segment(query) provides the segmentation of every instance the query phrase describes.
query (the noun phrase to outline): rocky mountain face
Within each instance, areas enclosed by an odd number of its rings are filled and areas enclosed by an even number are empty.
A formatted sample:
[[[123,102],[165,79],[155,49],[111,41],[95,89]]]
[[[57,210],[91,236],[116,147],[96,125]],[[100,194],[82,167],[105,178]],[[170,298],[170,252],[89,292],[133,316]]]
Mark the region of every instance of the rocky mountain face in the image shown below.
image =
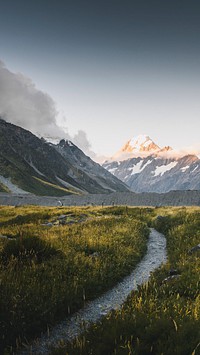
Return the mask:
[[[195,155],[178,156],[170,147],[159,148],[148,136],[139,136],[129,141],[114,157],[118,156],[118,160],[114,160],[106,161],[103,165],[104,168],[123,181],[130,187],[132,191],[139,192],[159,192],[157,193],[167,192],[173,190],[200,190],[200,159]],[[125,156],[128,150],[129,157]]]
[[[128,187],[98,164],[94,162],[88,157],[77,147],[68,141],[62,141],[57,145],[50,144],[43,139],[37,137],[28,131],[15,125],[6,122],[0,118],[0,191],[5,192],[28,192],[40,195],[61,196],[69,194],[105,193],[117,191],[129,191]]]
[[[95,186],[100,186],[102,190],[109,192],[122,191],[127,191],[128,189],[127,185],[123,184],[119,179],[115,177],[105,169],[99,164],[95,162],[89,157],[85,155],[81,149],[80,149],[70,141],[66,141],[63,139],[56,145],[52,145],[61,156],[69,162],[70,162],[72,166],[76,168],[77,172],[79,169],[82,173],[83,179],[91,179],[93,188],[93,194]],[[73,171],[69,171],[70,178],[76,178]]]

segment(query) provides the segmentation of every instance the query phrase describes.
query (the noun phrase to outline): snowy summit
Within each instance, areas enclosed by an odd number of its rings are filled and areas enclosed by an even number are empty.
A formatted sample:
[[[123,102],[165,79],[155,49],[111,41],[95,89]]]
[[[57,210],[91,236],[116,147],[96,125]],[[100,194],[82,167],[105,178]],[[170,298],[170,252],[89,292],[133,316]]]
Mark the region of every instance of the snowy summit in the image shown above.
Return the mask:
[[[167,152],[172,150],[172,148],[168,146],[166,147],[160,148],[149,136],[144,134],[140,134],[140,135],[134,137],[127,141],[127,143],[110,159],[111,161],[116,160],[120,161],[135,157],[146,157],[150,155],[153,155]]]
[[[124,152],[130,153],[135,152],[152,152],[159,151],[160,149],[160,147],[154,143],[150,137],[146,135],[139,135],[137,136],[132,138],[122,147],[121,151]]]

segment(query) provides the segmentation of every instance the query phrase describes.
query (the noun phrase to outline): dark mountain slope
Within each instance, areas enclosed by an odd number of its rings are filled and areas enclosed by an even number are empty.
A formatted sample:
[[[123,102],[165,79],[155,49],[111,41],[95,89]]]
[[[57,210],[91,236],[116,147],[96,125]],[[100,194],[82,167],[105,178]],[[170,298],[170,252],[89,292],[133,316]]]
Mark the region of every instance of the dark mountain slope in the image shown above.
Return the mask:
[[[96,180],[81,168],[81,162],[73,161],[73,156],[61,155],[55,147],[47,143],[44,139],[40,139],[27,130],[6,122],[0,118],[0,162],[1,190],[6,188],[5,181],[7,181],[26,191],[40,195],[45,195],[60,196],[75,193],[81,194],[88,193],[104,193],[112,191],[127,191],[126,185],[114,177],[115,185],[115,189],[108,182],[104,180],[104,170],[101,166],[103,177],[99,176]],[[111,175],[111,182],[114,176]]]

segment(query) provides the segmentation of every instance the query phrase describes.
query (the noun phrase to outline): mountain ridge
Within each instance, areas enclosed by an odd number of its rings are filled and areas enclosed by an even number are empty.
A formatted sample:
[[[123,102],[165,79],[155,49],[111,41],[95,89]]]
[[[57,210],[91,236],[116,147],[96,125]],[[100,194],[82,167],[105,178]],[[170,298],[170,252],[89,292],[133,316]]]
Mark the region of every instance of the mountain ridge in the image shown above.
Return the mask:
[[[119,158],[115,160],[108,160],[103,163],[103,166],[114,175],[126,183],[130,187],[132,191],[139,192],[156,192],[161,193],[175,190],[200,189],[200,160],[195,154],[179,154],[170,147],[169,146],[161,148],[153,142],[149,136],[141,135],[128,141],[119,152],[123,153],[114,156]],[[127,156],[127,150],[131,153]]]
[[[4,191],[13,185],[19,188],[23,191],[35,194],[42,195],[62,196],[66,194],[106,193],[113,191],[127,191],[128,187],[122,182],[96,163],[93,164],[98,166],[98,176],[95,180],[89,172],[90,168],[84,170],[81,165],[83,159],[86,165],[89,158],[77,147],[73,144],[73,149],[77,151],[76,157],[76,161],[70,153],[68,148],[68,154],[63,155],[56,149],[56,145],[51,144],[39,138],[27,130],[7,122],[0,117],[0,190]]]
[[[162,154],[170,152],[174,151],[173,150],[170,146],[159,147],[148,135],[144,134],[139,134],[141,135],[135,136],[130,139],[110,158],[105,161],[116,161],[116,160],[120,161],[132,158],[142,156],[140,157],[145,157],[149,155],[158,154]]]

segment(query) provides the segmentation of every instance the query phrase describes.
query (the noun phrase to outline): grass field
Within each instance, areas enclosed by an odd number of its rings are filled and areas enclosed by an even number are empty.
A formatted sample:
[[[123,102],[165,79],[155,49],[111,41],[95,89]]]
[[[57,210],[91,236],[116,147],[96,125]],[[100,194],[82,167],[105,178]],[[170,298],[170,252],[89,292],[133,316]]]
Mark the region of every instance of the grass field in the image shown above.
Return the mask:
[[[82,336],[76,339],[71,343],[63,345],[53,351],[52,354],[85,354],[95,355],[112,354],[134,354],[147,355],[151,354],[176,355],[196,355],[200,353],[200,250],[190,250],[200,242],[200,208],[160,208],[148,211],[141,210],[141,218],[166,235],[167,239],[168,262],[153,274],[148,283],[138,288],[138,291],[131,294],[121,310],[112,312],[102,319],[99,323],[94,325]]]
[[[155,213],[152,208],[147,212],[138,208],[130,209],[125,207],[97,208],[88,207],[82,208],[54,208],[25,206],[23,207],[0,207],[0,285],[1,289],[0,296],[0,353],[9,354],[18,346],[36,336],[53,325],[57,321],[67,316],[84,305],[85,301],[96,297],[111,287],[134,268],[146,251],[146,245],[149,231],[145,222],[150,220],[149,215]]]

